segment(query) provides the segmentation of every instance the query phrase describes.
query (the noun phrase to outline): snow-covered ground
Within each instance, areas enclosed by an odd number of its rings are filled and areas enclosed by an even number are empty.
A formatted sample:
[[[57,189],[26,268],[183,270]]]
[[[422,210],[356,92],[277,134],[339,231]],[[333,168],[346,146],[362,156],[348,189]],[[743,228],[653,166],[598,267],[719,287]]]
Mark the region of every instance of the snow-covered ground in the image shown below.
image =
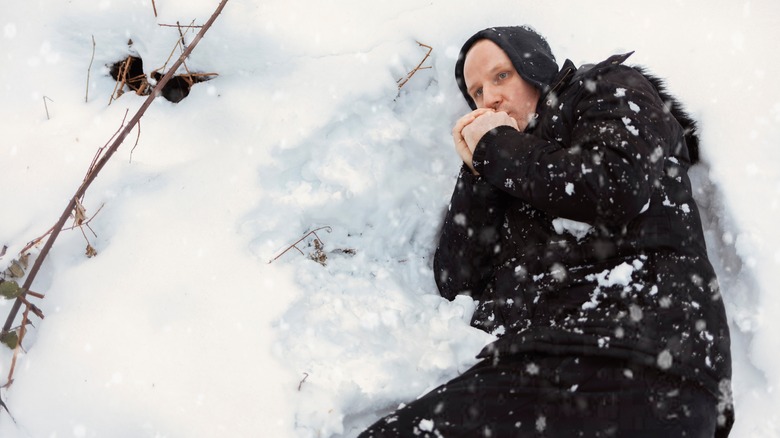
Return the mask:
[[[466,369],[489,336],[467,325],[473,304],[468,298],[449,302],[439,297],[429,267],[438,227],[460,165],[448,134],[456,118],[467,110],[451,75],[459,47],[473,32],[491,25],[531,24],[547,36],[560,61],[568,57],[579,64],[635,49],[632,61],[668,78],[669,85],[701,122],[704,162],[693,171],[712,258],[720,274],[733,336],[736,437],[780,437],[780,294],[780,231],[775,224],[780,206],[780,66],[775,47],[780,36],[780,4],[774,0],[694,0],[576,2],[411,0],[374,1],[232,0],[188,60],[190,70],[220,73],[217,79],[195,85],[189,97],[176,105],[158,98],[142,119],[139,143],[131,155],[135,130],[89,190],[84,201],[88,216],[100,209],[87,234],[98,255],[87,259],[81,231],[63,232],[31,289],[47,295],[36,303],[47,316],[28,333],[11,388],[0,392],[14,418],[0,411],[1,437],[352,437],[380,415]],[[9,246],[0,264],[3,270],[26,244],[51,227],[78,186],[95,153],[145,99],[129,93],[108,106],[114,83],[104,66],[126,57],[130,38],[148,73],[166,63],[179,32],[158,23],[204,23],[219,1],[156,0],[157,19],[150,0],[75,0],[67,2],[5,1],[0,8],[0,246]],[[320,229],[325,266],[309,258],[318,255],[312,236],[273,262],[268,261],[311,230]],[[427,52],[418,41],[434,48],[425,65],[399,92],[396,84]],[[0,382],[5,383],[13,353],[0,347]],[[4,320],[12,302],[0,299],[0,320]],[[96,46],[85,103],[93,35]]]

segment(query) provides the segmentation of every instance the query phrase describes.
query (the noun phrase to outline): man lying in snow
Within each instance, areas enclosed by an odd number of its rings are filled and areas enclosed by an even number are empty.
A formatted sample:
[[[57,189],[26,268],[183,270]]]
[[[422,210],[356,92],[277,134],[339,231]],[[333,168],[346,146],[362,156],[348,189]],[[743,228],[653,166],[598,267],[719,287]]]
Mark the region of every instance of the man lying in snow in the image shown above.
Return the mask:
[[[467,293],[479,302],[472,325],[500,336],[477,356],[483,360],[466,372],[374,424],[361,437],[413,436],[686,437],[727,436],[733,421],[730,391],[731,364],[729,331],[716,277],[707,257],[700,218],[687,173],[698,154],[694,123],[660,87],[660,82],[623,63],[631,54],[617,55],[597,64],[577,68],[567,59],[560,70],[546,40],[528,27],[506,27],[481,30],[465,42],[455,69],[457,83],[473,111],[456,122],[453,133],[456,150],[464,162],[446,216],[433,267],[441,294],[449,299]]]

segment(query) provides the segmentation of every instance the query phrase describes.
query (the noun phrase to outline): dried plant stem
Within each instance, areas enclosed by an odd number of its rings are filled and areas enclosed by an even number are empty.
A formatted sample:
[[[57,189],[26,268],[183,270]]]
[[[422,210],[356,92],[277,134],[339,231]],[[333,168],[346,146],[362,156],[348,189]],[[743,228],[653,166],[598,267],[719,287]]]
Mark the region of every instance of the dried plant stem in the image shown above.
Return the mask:
[[[301,390],[303,384],[309,376],[309,374],[305,372],[304,371],[304,376],[302,380],[299,383],[298,387],[298,391],[302,391]]]
[[[146,79],[146,74],[142,74],[130,78],[128,81],[132,83],[135,82],[140,81],[142,82],[142,86],[135,90],[137,95],[143,96],[148,94],[147,91],[150,86]]]
[[[316,232],[322,230],[326,230],[329,234],[332,230],[330,226],[324,226],[308,232],[302,237],[289,246],[276,256],[268,262],[269,264],[278,259],[287,252],[293,248],[299,251],[303,255],[304,253],[296,246],[308,237],[312,235],[322,243],[322,239],[320,239]]]
[[[398,80],[398,89],[402,88],[411,78],[416,72],[422,69],[427,69],[431,68],[430,66],[422,67],[423,64],[428,58],[432,52],[433,48],[431,46],[418,42],[417,42],[419,46],[429,49],[418,65],[412,70],[403,78]]]
[[[40,309],[36,306],[28,301],[26,297],[22,296],[20,298],[23,304],[25,304],[27,312],[31,311],[32,312],[41,319],[44,319],[44,315]]]
[[[200,77],[217,76],[220,74],[218,73],[189,73],[185,76],[189,76],[191,78]]]
[[[43,100],[45,108],[47,119],[48,120],[50,120],[50,117],[47,104],[46,102],[48,98],[49,101],[55,102],[52,99],[46,96],[43,96]]]
[[[94,35],[92,35],[92,54],[87,73],[87,79],[86,88],[85,99],[85,103],[88,102],[89,85],[90,79],[91,68],[94,60],[96,45],[94,37]]]
[[[185,41],[184,37],[184,33],[182,31],[182,27],[178,21],[177,22],[177,29],[179,33],[180,37],[180,42],[182,49],[182,51],[186,50],[186,46],[184,42]],[[185,69],[186,67],[186,63],[184,63]],[[191,23],[192,24],[194,23],[194,19]],[[189,27],[188,30],[189,32]]]
[[[51,234],[54,228],[54,226],[52,226],[49,230],[42,235],[35,239],[34,239],[27,244],[20,252],[20,254],[23,254],[36,245],[41,241]]]
[[[172,67],[158,82],[155,88],[128,123],[118,134],[111,145],[90,168],[85,179],[75,193],[70,199],[55,225],[53,226],[50,234],[29,272],[22,288],[25,292],[15,301],[3,327],[3,331],[8,331],[11,327],[22,304],[26,301],[25,296],[36,277],[45,259],[59,234],[63,229],[64,225],[75,209],[77,200],[82,198],[88,188],[141,118],[165,85],[171,78],[176,70],[197,45],[224,8],[228,0],[222,0],[217,8],[204,26],[200,30],[186,50],[179,58]],[[23,317],[23,322],[26,323],[27,316],[32,306],[27,304]],[[12,380],[13,366],[9,375],[9,385]],[[23,331],[20,331],[19,346],[21,344]]]
[[[168,63],[172,58],[175,52],[176,48],[180,46],[184,47],[184,36],[181,32],[181,26],[177,25],[172,27],[178,27],[180,32],[180,37],[177,41],[172,50],[168,58],[162,67],[155,70],[156,71],[165,70]],[[183,49],[182,55],[179,59],[184,63],[183,59],[187,57],[189,54],[186,49]],[[175,72],[181,64],[178,64],[170,69]],[[193,27],[194,19],[189,26],[182,26],[189,28]],[[209,22],[206,24],[210,26]],[[187,54],[185,57],[185,51]],[[203,32],[201,29],[201,33]],[[197,35],[196,38],[197,40]]]
[[[28,289],[27,294],[27,295],[35,297],[40,299],[44,298],[44,295],[33,291],[29,291]]]
[[[140,138],[141,132],[141,124],[139,119],[138,126],[138,131],[135,143],[130,152],[130,162],[132,162],[132,157],[133,153],[137,146]]]
[[[117,79],[114,90],[111,95],[109,101],[109,106],[113,101],[121,96],[123,88],[126,82],[127,73],[132,62],[132,58],[128,57],[120,66],[120,68],[117,74]]]
[[[153,0],[151,1],[153,8],[153,10],[155,18],[159,17],[158,16],[157,10],[156,7],[155,0]]]
[[[19,329],[18,341],[13,354],[6,383],[4,387],[9,387],[13,382],[13,376],[18,357],[19,352],[22,348],[22,341],[26,332],[26,326],[29,320],[28,319],[30,309],[34,306],[24,300],[27,305],[24,312],[23,311],[22,323]],[[23,300],[23,296],[18,298]]]
[[[121,123],[119,127],[115,133],[110,137],[106,144],[98,149],[91,163],[85,176],[84,181],[88,180],[93,173],[95,167],[103,151],[108,147],[110,142],[120,133],[125,125],[125,121],[129,110],[126,110]]]
[[[200,25],[192,25],[194,24],[186,25],[181,25],[177,23],[178,24],[158,24],[158,26],[163,27],[176,27],[195,28],[201,28],[204,26]]]
[[[0,399],[0,407],[2,407],[11,417],[13,420],[13,417],[10,412],[7,406],[3,401],[4,400]],[[16,421],[14,418],[14,423],[16,423]]]

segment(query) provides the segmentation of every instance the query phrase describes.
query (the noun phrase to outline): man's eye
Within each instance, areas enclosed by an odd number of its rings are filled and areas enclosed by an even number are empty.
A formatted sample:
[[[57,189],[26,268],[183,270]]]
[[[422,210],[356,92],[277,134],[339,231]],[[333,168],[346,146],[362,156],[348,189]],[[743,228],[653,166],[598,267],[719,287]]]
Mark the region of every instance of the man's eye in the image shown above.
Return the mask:
[[[482,96],[483,90],[484,89],[480,88],[475,92],[475,97],[479,97]]]
[[[507,72],[502,72],[498,74],[498,79],[502,79],[500,80],[506,79],[509,75],[509,73]]]

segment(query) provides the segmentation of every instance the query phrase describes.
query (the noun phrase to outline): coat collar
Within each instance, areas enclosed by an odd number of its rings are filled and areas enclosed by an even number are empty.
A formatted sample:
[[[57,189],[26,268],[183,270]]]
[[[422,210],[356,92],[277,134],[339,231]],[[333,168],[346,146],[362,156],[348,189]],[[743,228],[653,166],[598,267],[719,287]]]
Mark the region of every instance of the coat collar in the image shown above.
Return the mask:
[[[549,95],[557,92],[562,88],[573,80],[579,78],[587,72],[595,69],[597,70],[609,66],[623,64],[634,52],[632,51],[624,54],[616,54],[597,64],[587,64],[582,66],[578,69],[570,59],[567,58],[559,72],[551,83],[552,85],[542,97],[542,101],[547,100]]]

